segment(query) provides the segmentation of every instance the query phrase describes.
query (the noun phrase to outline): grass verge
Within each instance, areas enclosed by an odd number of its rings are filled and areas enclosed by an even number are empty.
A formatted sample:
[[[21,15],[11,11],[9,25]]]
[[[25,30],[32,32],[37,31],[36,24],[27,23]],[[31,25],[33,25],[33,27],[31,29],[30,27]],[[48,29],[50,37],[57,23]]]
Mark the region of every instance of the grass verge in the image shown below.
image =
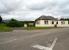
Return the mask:
[[[12,31],[12,29],[4,24],[0,24],[0,32],[7,32]]]
[[[56,27],[28,27],[23,29],[28,30],[35,30],[46,29],[51,29]]]

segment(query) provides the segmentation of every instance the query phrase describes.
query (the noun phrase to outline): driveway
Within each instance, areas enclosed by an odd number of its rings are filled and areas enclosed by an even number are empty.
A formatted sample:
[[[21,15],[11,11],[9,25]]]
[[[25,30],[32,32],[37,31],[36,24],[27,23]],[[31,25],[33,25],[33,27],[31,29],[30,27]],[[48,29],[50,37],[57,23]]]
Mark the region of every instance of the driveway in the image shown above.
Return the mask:
[[[52,49],[55,50],[69,50],[69,28],[56,28],[54,29],[39,30],[28,30],[30,31],[24,30],[15,30],[12,32],[0,32],[0,50],[40,50],[36,48],[31,47],[34,45],[38,45],[37,44],[44,46],[47,46],[48,42],[53,41],[57,36],[58,39],[54,48]]]

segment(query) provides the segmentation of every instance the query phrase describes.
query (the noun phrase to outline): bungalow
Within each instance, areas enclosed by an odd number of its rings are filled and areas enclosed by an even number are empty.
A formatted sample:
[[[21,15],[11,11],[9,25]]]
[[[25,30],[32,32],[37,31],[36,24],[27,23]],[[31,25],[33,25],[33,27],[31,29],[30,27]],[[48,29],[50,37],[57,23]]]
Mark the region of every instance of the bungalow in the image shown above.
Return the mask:
[[[37,27],[56,27],[57,23],[58,20],[56,18],[49,16],[43,16],[45,15],[41,16],[37,19],[36,18],[35,25]]]
[[[51,16],[47,16],[43,15],[38,18],[34,20],[36,21],[25,21],[24,26],[25,27],[35,26],[36,27],[69,27],[69,22],[64,20],[58,20],[58,19]]]

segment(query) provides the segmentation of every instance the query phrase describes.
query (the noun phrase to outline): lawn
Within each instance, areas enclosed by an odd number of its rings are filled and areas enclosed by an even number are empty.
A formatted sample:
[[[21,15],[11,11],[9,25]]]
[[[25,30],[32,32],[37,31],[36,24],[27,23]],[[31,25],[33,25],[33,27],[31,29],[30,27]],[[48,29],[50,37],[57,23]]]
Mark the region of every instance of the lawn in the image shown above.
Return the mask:
[[[6,32],[11,31],[13,30],[9,27],[5,25],[7,24],[0,24],[0,32]]]

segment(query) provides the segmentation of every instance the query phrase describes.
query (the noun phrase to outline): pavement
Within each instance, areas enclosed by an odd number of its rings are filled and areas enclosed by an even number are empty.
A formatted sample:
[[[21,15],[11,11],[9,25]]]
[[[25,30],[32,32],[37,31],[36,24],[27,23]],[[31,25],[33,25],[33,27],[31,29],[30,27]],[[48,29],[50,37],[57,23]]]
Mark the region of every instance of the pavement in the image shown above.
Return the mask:
[[[54,50],[69,50],[69,28],[53,28],[55,29],[51,29],[37,30],[15,30],[11,32],[0,32],[0,50],[40,50],[36,48],[31,47],[35,45],[48,46],[49,43],[53,43],[52,42],[55,38],[59,38],[58,39],[53,49]]]

